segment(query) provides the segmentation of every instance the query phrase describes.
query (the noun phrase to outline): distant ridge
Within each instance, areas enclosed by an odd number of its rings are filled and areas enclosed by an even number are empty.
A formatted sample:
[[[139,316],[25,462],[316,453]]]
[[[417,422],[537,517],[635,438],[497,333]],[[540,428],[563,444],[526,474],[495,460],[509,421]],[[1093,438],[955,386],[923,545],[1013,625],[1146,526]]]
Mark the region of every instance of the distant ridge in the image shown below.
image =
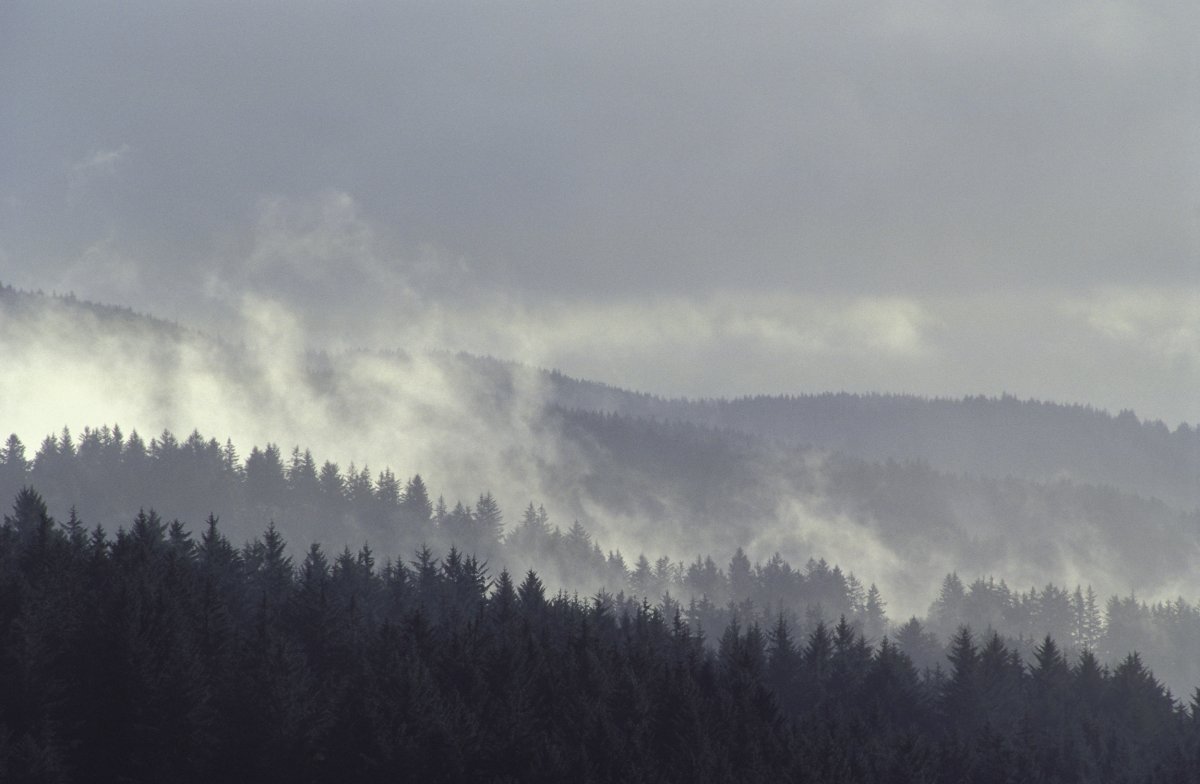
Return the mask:
[[[422,473],[441,486],[491,490],[508,510],[538,499],[562,519],[575,519],[617,546],[685,557],[742,546],[762,558],[777,550],[797,562],[818,554],[877,574],[894,596],[927,596],[936,577],[958,568],[969,574],[995,574],[1025,586],[1085,573],[1105,591],[1161,596],[1200,593],[1193,567],[1200,555],[1197,431],[1081,407],[1020,400],[1012,397],[925,400],[909,396],[836,394],[709,401],[666,400],[503,360],[462,354],[358,351],[287,357],[287,373],[274,372],[275,353],[219,341],[127,310],[6,290],[0,298],[0,342],[19,374],[24,347],[50,360],[26,380],[9,375],[6,394],[31,395],[39,414],[79,428],[80,402],[114,421],[125,395],[140,394],[146,411],[167,410],[177,433],[200,427],[221,439],[233,434],[212,425],[211,406],[243,407],[240,415],[270,422],[260,438],[336,453],[362,439],[371,439],[373,468],[389,464],[402,475]],[[11,408],[0,409],[0,434],[21,430]],[[121,425],[153,433],[163,427],[122,414]],[[177,410],[175,395],[191,395],[193,381],[208,394]],[[65,515],[73,498],[51,494],[56,514]],[[273,418],[299,399],[295,417]],[[31,446],[46,433],[19,433]],[[98,384],[99,404],[88,397],[88,384]],[[46,385],[47,401],[36,400],[38,385]],[[405,443],[421,443],[420,451],[403,451]],[[63,387],[79,394],[54,398]]]
[[[1024,400],[1006,394],[999,397],[925,398],[910,395],[831,393],[789,396],[758,396],[729,399],[667,399],[548,371],[555,402],[566,409],[609,412],[645,418],[685,422],[738,431],[795,444],[815,446],[874,461],[922,459],[941,471],[987,477],[1015,477],[1044,482],[1066,479],[1084,483],[1110,486],[1188,509],[1200,508],[1200,430],[1184,422],[1172,429],[1158,420],[1141,420],[1129,409],[1114,415],[1087,405]]]
[[[1200,429],[1185,422],[1172,428],[1159,420],[1142,420],[1131,409],[1112,414],[1085,404],[1024,400],[1003,393],[1000,397],[928,398],[904,394],[831,392],[799,395],[700,399],[666,398],[492,357],[446,352],[439,355],[502,395],[511,394],[513,378],[531,375],[546,387],[548,402],[565,411],[606,412],[647,419],[684,422],[725,431],[735,431],[788,444],[817,447],[870,461],[919,460],[944,473],[1000,478],[1011,477],[1043,482],[1064,480],[1114,488],[1186,510],[1200,509]],[[14,315],[33,316],[46,307],[79,309],[116,328],[136,325],[174,340],[187,334],[229,349],[236,348],[224,341],[174,322],[120,307],[59,295],[22,291],[0,283],[0,308]],[[317,351],[310,356],[312,372],[327,375],[336,364],[336,357]],[[411,355],[401,352],[370,352],[405,363]]]

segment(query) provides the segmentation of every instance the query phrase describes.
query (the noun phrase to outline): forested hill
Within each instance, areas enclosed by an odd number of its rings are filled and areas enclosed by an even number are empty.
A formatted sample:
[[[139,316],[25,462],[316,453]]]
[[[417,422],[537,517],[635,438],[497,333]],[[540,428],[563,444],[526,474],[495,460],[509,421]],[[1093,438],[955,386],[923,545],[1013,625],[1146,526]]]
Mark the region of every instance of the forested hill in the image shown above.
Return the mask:
[[[308,446],[347,473],[352,454],[368,485],[389,465],[402,475],[423,474],[453,501],[487,489],[509,510],[539,499],[558,519],[577,520],[616,548],[685,557],[743,547],[756,559],[777,551],[797,563],[814,556],[859,565],[890,591],[895,603],[917,612],[949,571],[996,576],[1022,587],[1084,575],[1104,594],[1134,592],[1153,600],[1200,594],[1193,564],[1200,558],[1200,513],[1194,505],[1169,504],[1155,494],[1117,489],[1140,482],[1083,483],[1087,465],[1128,464],[1130,474],[1154,474],[1185,495],[1182,474],[1195,470],[1190,450],[1197,434],[1075,408],[1002,400],[952,403],[899,398],[838,396],[706,403],[668,403],[509,363],[460,355],[374,352],[311,353],[280,335],[256,336],[257,343],[231,345],[122,310],[8,291],[0,299],[0,342],[7,364],[0,385],[6,404],[0,431],[24,437],[31,466],[19,470],[46,490],[54,514],[65,515],[73,502],[96,522],[128,519],[130,502],[171,509],[193,525],[214,509],[212,491],[150,479],[163,466],[220,463],[220,454],[208,455],[208,438],[233,436],[239,448],[274,443],[281,463],[294,446]],[[1039,480],[942,468],[929,458],[881,459],[800,444],[804,428],[865,443],[874,420],[884,443],[905,427],[952,434],[954,421],[965,417],[980,422],[970,451],[1018,458],[1024,435],[1040,438],[1062,421],[1087,431],[1091,449],[1072,439],[1071,466]],[[100,447],[102,425],[118,423],[144,433],[138,441]],[[106,471],[131,471],[124,505],[109,505]],[[842,411],[791,419],[773,413],[807,406]],[[615,405],[588,395],[632,400],[627,413],[604,413]],[[325,538],[315,526],[292,532],[301,541]],[[44,428],[30,433],[20,417],[47,419]],[[198,449],[184,436],[195,427],[206,432]],[[723,425],[708,412],[741,412]],[[267,520],[229,521],[254,528]],[[847,413],[875,407],[881,414]]]
[[[1000,478],[1011,476],[1045,482],[1061,479],[1112,487],[1188,509],[1200,507],[1200,430],[1185,422],[1172,428],[1159,421],[1142,421],[1130,410],[1115,415],[1086,406],[1017,399],[1011,396],[932,399],[903,395],[832,393],[694,400],[662,398],[551,372],[554,400],[563,407],[693,423],[826,448],[872,461],[923,460],[939,470]]]
[[[537,464],[540,495],[525,494],[523,485],[479,483],[476,490],[493,492],[505,509],[520,509],[531,500],[543,501],[558,519],[579,520],[615,548],[680,559],[743,547],[757,558],[776,552],[799,562],[815,557],[860,564],[914,612],[922,609],[942,573],[994,574],[1022,587],[1082,574],[1105,593],[1137,592],[1145,597],[1195,596],[1193,566],[1200,556],[1200,513],[1185,514],[1160,503],[1088,485],[965,478],[938,472],[921,463],[873,463],[768,444],[760,440],[691,426],[580,412],[556,412],[538,426],[553,435],[560,461],[520,456]],[[185,439],[166,431],[149,439],[106,426],[50,435],[29,450],[14,434],[0,451],[0,493],[11,495],[28,483],[44,489],[54,514],[66,515],[73,506],[86,518],[112,526],[125,522],[143,505],[175,511],[193,525],[213,512],[224,517],[237,537],[249,536],[272,520],[299,541],[361,537],[390,548],[377,529],[346,527],[341,498],[378,498],[378,516],[386,520],[402,492],[390,468],[344,467],[300,447],[254,446],[243,461],[236,445],[193,433]],[[324,502],[282,504],[289,486]]]
[[[270,525],[302,549],[312,542],[367,543],[381,556],[404,557],[428,545],[443,554],[452,545],[514,572],[536,565],[549,584],[590,594],[601,587],[657,599],[667,593],[691,605],[688,620],[707,630],[722,629],[733,612],[767,625],[782,610],[796,620],[847,614],[876,640],[884,631],[881,600],[898,622],[912,614],[923,617],[936,596],[929,627],[945,641],[960,623],[999,630],[1019,647],[1050,633],[1069,647],[1091,647],[1113,663],[1134,648],[1181,694],[1200,683],[1200,612],[1170,589],[1187,581],[1198,556],[1194,535],[1200,519],[1106,489],[1012,481],[997,485],[947,476],[916,464],[873,465],[851,460],[814,462],[803,451],[788,459],[745,435],[738,439],[693,426],[571,412],[554,429],[579,451],[570,464],[543,470],[553,514],[528,499],[510,500],[512,488],[443,499],[417,475],[404,480],[389,469],[342,468],[308,450],[252,447],[243,459],[234,443],[164,432],[149,439],[108,426],[45,438],[30,454],[14,434],[0,448],[0,494],[13,495],[30,484],[44,493],[52,512],[111,532],[127,526],[146,509],[168,510],[193,527],[212,513],[222,520],[222,529],[238,543],[256,536]],[[1104,600],[1052,586],[1071,578],[1110,597],[1104,609],[1109,624],[1101,635],[1096,628]],[[845,564],[884,589],[872,601],[863,583],[825,562]],[[958,578],[937,581],[955,570],[969,578],[966,586]],[[968,524],[956,507],[975,509]]]
[[[1200,508],[1200,432],[1196,424],[1141,420],[1132,410],[1112,413],[1077,404],[1022,400],[1009,396],[955,399],[840,392],[698,400],[659,397],[507,361],[464,354],[433,355],[462,388],[475,392],[475,404],[504,404],[504,399],[533,391],[544,402],[566,409],[687,423],[823,448],[872,462],[918,460],[944,472],[1002,479],[1010,476],[1046,483],[1061,480],[1115,488],[1186,510]],[[62,322],[99,332],[108,342],[124,340],[129,334],[158,337],[157,348],[171,360],[168,344],[189,337],[204,343],[202,352],[226,355],[231,369],[241,365],[245,352],[186,330],[176,324],[107,305],[21,292],[0,285],[0,337],[8,348],[28,339],[27,327],[45,327],[38,314],[55,314],[52,325],[60,340],[75,338]],[[345,367],[337,357],[309,354],[309,375],[319,382]],[[390,358],[403,373],[412,355],[401,351],[375,358]]]
[[[562,433],[589,470],[581,477],[570,467],[549,464],[545,469],[547,487],[576,517],[598,507],[621,520],[624,535],[665,548],[670,541],[693,541],[717,552],[740,545],[764,555],[778,549],[793,558],[817,553],[843,561],[866,562],[895,592],[924,591],[921,576],[955,570],[1003,575],[1017,584],[1035,584],[1044,575],[1087,574],[1110,590],[1160,595],[1165,591],[1195,593],[1192,566],[1200,556],[1200,511],[1185,513],[1161,503],[1106,488],[1063,481],[1039,483],[1016,479],[972,478],[940,472],[921,462],[871,462],[725,434],[695,426],[574,412],[562,414]]]

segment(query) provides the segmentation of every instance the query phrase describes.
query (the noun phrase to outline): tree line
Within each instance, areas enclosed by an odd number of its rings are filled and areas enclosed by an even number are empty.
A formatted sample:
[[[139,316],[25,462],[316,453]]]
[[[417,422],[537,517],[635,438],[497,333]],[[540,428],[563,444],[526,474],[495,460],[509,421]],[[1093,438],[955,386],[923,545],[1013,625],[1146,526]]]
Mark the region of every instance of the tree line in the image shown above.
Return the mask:
[[[1002,581],[980,578],[966,586],[956,574],[948,575],[925,618],[890,618],[882,591],[816,554],[802,566],[793,566],[778,555],[755,563],[739,548],[727,561],[698,553],[690,562],[642,553],[628,559],[618,550],[606,550],[578,520],[565,528],[554,523],[545,508],[530,502],[518,519],[508,520],[492,493],[451,504],[433,494],[419,474],[403,480],[387,468],[377,472],[315,459],[310,451],[296,447],[287,454],[274,444],[253,448],[244,460],[229,440],[223,444],[194,432],[184,440],[167,431],[147,441],[137,433],[107,426],[46,436],[32,458],[14,433],[0,450],[0,497],[11,498],[27,483],[44,490],[50,509],[80,508],[90,521],[129,520],[143,502],[147,508],[174,509],[183,520],[201,521],[216,508],[239,542],[253,536],[257,527],[274,520],[292,541],[353,540],[387,554],[413,553],[427,546],[436,558],[452,548],[518,574],[535,567],[546,583],[590,595],[597,591],[642,598],[680,613],[692,628],[716,637],[734,618],[768,627],[780,613],[802,635],[844,616],[874,644],[888,633],[921,668],[945,666],[946,646],[959,625],[998,632],[1007,645],[1031,662],[1037,642],[1049,634],[1073,657],[1088,649],[1111,665],[1138,649],[1163,680],[1182,695],[1200,682],[1200,608],[1183,598],[1150,604],[1133,596],[1098,598],[1089,586],[1012,590]]]
[[[945,668],[921,671],[888,636],[873,644],[846,618],[801,634],[780,614],[769,626],[735,617],[713,640],[687,622],[680,609],[601,592],[589,597],[549,592],[533,569],[516,578],[452,547],[438,559],[425,547],[408,562],[378,559],[366,546],[329,555],[316,543],[295,560],[274,525],[239,548],[230,542],[212,517],[198,534],[147,511],[112,533],[72,516],[57,523],[36,491],[25,489],[0,528],[0,779],[32,782],[113,781],[637,781],[988,782],[997,780],[1194,782],[1200,766],[1200,691],[1189,707],[1180,706],[1133,653],[1110,670],[1088,652],[1069,659],[1051,637],[1041,640],[1029,665],[997,635],[955,630]]]

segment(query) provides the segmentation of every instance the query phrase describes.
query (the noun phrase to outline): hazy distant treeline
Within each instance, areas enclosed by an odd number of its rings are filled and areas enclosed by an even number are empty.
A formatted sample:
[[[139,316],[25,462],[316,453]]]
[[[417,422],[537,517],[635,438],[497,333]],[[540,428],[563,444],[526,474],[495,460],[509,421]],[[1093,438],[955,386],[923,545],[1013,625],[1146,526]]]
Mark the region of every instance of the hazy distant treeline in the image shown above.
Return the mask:
[[[549,594],[536,573],[490,575],[478,560],[452,549],[439,559],[423,549],[410,564],[377,560],[366,547],[331,557],[316,543],[297,562],[274,527],[239,548],[228,542],[214,519],[198,534],[144,512],[116,534],[86,528],[75,518],[56,524],[35,491],[22,491],[0,529],[0,780],[30,782],[117,781],[678,781],[947,782],[1019,780],[1184,782],[1200,768],[1200,690],[1188,709],[1179,706],[1133,653],[1108,670],[1089,653],[1068,658],[1050,637],[1040,641],[1028,666],[999,636],[956,631],[945,668],[920,672],[909,656],[886,638],[872,645],[848,621],[800,633],[781,615],[769,626],[732,620],[709,644],[678,612],[602,593],[591,599]]]
[[[666,399],[553,373],[549,375],[555,403],[565,408],[616,413],[627,416],[684,422],[826,448],[871,461],[922,460],[942,471],[986,477],[1018,477],[1041,482],[1067,477],[1076,482],[1107,486],[1157,499],[1186,510],[1200,506],[1200,430],[1186,422],[1171,427],[1160,421],[1142,421],[1131,410],[1113,414],[1086,406],[1017,399],[1013,396],[930,399],[904,395],[834,393],[707,400]]]

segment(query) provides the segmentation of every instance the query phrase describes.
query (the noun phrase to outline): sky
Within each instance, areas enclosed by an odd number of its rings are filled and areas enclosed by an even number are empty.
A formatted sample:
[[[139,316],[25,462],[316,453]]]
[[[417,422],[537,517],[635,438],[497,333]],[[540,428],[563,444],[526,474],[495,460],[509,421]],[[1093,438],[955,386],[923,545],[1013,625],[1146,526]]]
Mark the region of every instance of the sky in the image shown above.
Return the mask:
[[[868,390],[936,395],[1001,394],[1090,404],[1167,421],[1200,423],[1200,23],[1200,5],[1172,0],[661,3],[24,2],[0,3],[0,282],[124,305],[233,338],[262,327],[263,314],[285,312],[311,345],[454,349],[516,359],[636,389],[693,396]]]

